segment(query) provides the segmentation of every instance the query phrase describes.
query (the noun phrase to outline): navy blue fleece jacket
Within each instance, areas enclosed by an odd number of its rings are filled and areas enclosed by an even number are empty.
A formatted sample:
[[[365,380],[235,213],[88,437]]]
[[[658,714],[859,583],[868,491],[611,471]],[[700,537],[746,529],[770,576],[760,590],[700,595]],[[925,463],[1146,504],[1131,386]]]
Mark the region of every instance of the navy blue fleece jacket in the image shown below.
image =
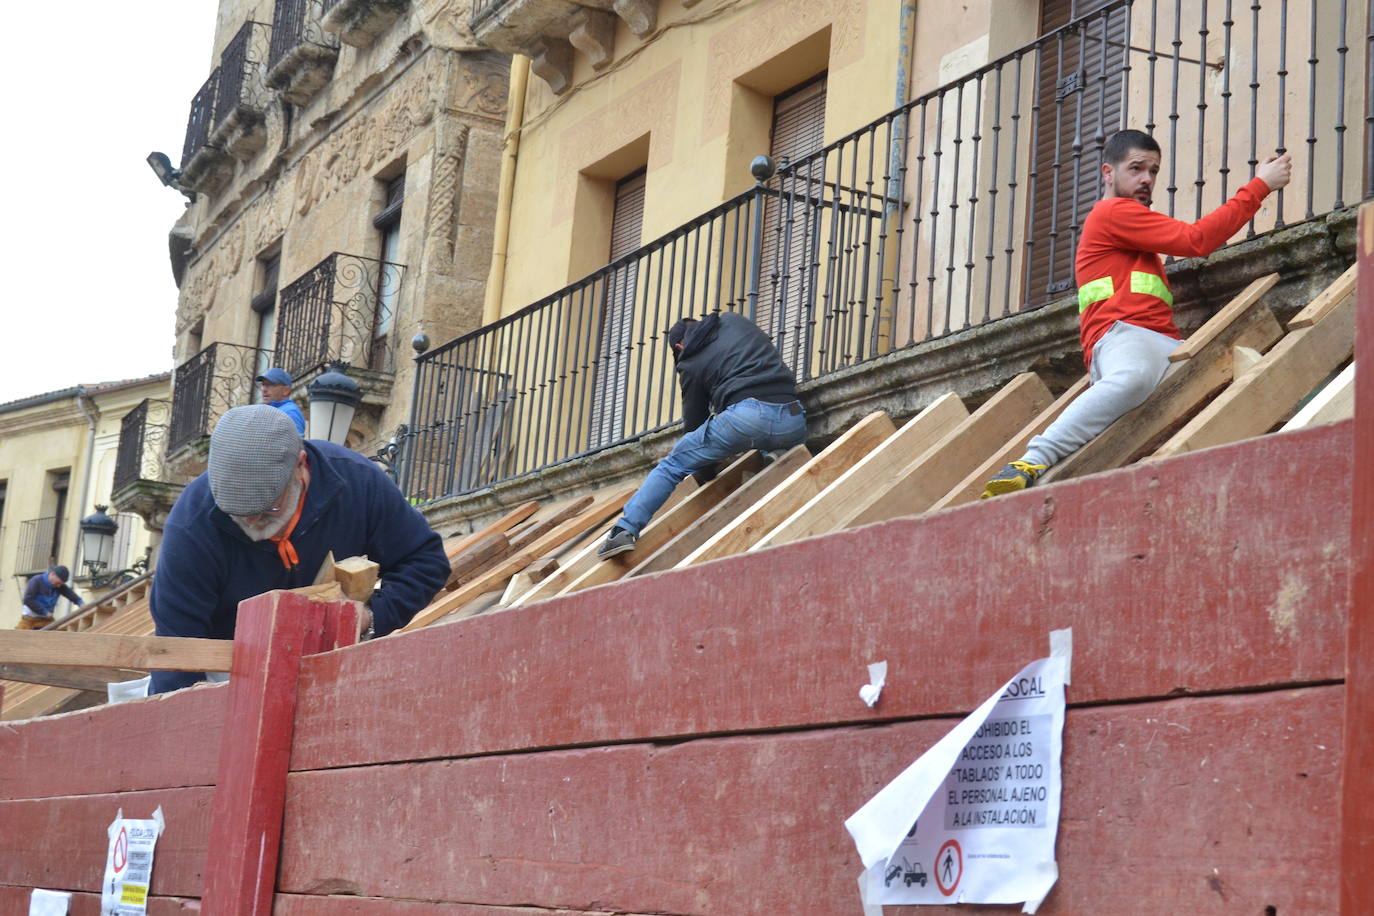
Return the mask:
[[[239,601],[272,590],[309,586],[329,551],[336,559],[364,555],[380,565],[381,586],[370,602],[377,634],[382,635],[403,625],[432,600],[451,571],[440,538],[377,466],[357,453],[321,440],[307,440],[310,477],[304,508],[291,540],[299,556],[299,566],[285,570],[273,541],[252,542],[214,503],[206,474],[194,479],[181,494],[167,519],[151,597],[151,610],[158,635],[233,639]],[[154,672],[151,689],[157,694],[203,680],[204,674],[188,672]]]

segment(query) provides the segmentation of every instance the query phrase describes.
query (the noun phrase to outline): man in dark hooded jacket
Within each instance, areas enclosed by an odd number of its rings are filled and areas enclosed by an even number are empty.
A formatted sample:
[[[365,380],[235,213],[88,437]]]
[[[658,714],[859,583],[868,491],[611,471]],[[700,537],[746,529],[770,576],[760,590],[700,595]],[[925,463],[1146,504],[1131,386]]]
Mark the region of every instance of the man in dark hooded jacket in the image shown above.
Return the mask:
[[[729,312],[710,315],[699,321],[687,317],[677,322],[667,333],[682,393],[685,435],[656,467],[626,505],[623,515],[597,552],[602,558],[633,550],[639,533],[678,485],[689,474],[712,473],[719,462],[753,448],[768,451],[792,447],[804,441],[806,433],[805,414],[797,398],[794,372],[787,366],[766,334],[743,316]]]

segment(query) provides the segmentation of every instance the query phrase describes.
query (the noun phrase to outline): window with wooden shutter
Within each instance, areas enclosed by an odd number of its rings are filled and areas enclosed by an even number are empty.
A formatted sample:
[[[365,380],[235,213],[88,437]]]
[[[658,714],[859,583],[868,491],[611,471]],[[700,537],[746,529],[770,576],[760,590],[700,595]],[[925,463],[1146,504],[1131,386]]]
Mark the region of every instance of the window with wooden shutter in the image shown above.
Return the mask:
[[[629,262],[607,273],[601,292],[601,316],[589,439],[589,446],[595,448],[615,442],[623,435],[635,306],[638,262]],[[645,172],[641,170],[619,182],[616,187],[608,262],[612,263],[640,248],[645,198]]]
[[[1075,287],[1073,265],[1080,229],[1087,214],[1101,196],[1101,145],[1121,127],[1122,100],[1121,81],[1127,34],[1128,7],[1097,18],[1041,47],[1038,66],[1038,118],[1034,150],[1035,178],[1034,202],[1029,223],[1030,260],[1025,301],[1032,307],[1069,294]],[[1041,22],[1042,35],[1107,6],[1113,0],[1043,0]]]
[[[762,247],[760,255],[757,324],[774,339],[787,364],[802,374],[810,326],[807,303],[814,300],[815,261],[818,243],[819,211],[812,201],[821,197],[819,184],[823,176],[820,163],[784,175],[774,183],[780,195],[767,197],[763,210]],[[781,168],[785,163],[794,164],[824,147],[826,78],[824,74],[775,98],[769,154]]]

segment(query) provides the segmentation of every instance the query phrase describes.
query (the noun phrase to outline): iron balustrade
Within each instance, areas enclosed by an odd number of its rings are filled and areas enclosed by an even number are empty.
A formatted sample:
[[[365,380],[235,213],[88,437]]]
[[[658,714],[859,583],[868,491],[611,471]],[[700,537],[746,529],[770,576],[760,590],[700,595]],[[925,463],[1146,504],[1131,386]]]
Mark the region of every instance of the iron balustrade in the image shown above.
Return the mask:
[[[18,536],[19,546],[15,569],[15,575],[30,576],[44,571],[57,562],[56,557],[58,546],[57,536],[59,519],[52,516],[20,521]]]
[[[297,379],[332,361],[341,360],[387,373],[393,369],[389,330],[397,309],[405,266],[391,262],[335,252],[281,290],[276,341],[278,364]]]
[[[159,399],[145,399],[122,418],[113,479],[113,492],[139,480],[163,481],[163,458],[171,412],[171,402]]]
[[[1242,233],[1247,239],[1374,197],[1374,3],[1114,0],[782,167],[774,178],[529,307],[421,356],[402,480],[412,498],[437,498],[521,475],[666,427],[678,418],[678,396],[662,334],[677,317],[732,309],[752,316],[773,338],[801,381],[820,378],[888,353],[987,323],[1073,295],[1073,259],[1083,221],[1102,192],[1101,157],[1107,138],[1123,126],[1153,133],[1164,149],[1154,208],[1189,222],[1216,208],[1251,179],[1263,158],[1290,150],[1295,154],[1293,182],[1271,196]],[[1363,110],[1365,130],[1352,130],[1346,113]]]
[[[222,52],[220,66],[220,83],[214,108],[213,128],[219,127],[232,112],[242,106],[256,111],[264,108],[266,103],[265,75],[272,30],[272,26],[249,20],[244,23]]]
[[[216,104],[220,70],[216,68],[194,97],[191,106],[181,160],[182,169],[203,148],[207,145]]]
[[[293,50],[305,44],[312,44],[327,48],[337,48],[339,43],[337,34],[324,32],[320,25],[323,15],[333,4],[325,0],[276,0],[266,69],[269,73]]]
[[[167,455],[209,434],[215,422],[227,409],[253,403],[254,378],[271,365],[272,352],[257,348],[217,342],[208,346],[178,366],[174,374],[171,417],[167,434]]]

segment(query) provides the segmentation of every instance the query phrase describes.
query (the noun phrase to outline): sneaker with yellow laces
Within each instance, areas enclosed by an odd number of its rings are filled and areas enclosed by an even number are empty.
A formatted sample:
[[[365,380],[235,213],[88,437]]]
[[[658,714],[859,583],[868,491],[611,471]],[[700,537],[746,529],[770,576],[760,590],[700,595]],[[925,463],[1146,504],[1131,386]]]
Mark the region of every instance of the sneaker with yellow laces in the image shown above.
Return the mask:
[[[1036,480],[1046,469],[1047,465],[1035,464],[1022,460],[1010,462],[987,482],[980,498],[985,499],[995,496],[1023,490],[1033,485]]]

